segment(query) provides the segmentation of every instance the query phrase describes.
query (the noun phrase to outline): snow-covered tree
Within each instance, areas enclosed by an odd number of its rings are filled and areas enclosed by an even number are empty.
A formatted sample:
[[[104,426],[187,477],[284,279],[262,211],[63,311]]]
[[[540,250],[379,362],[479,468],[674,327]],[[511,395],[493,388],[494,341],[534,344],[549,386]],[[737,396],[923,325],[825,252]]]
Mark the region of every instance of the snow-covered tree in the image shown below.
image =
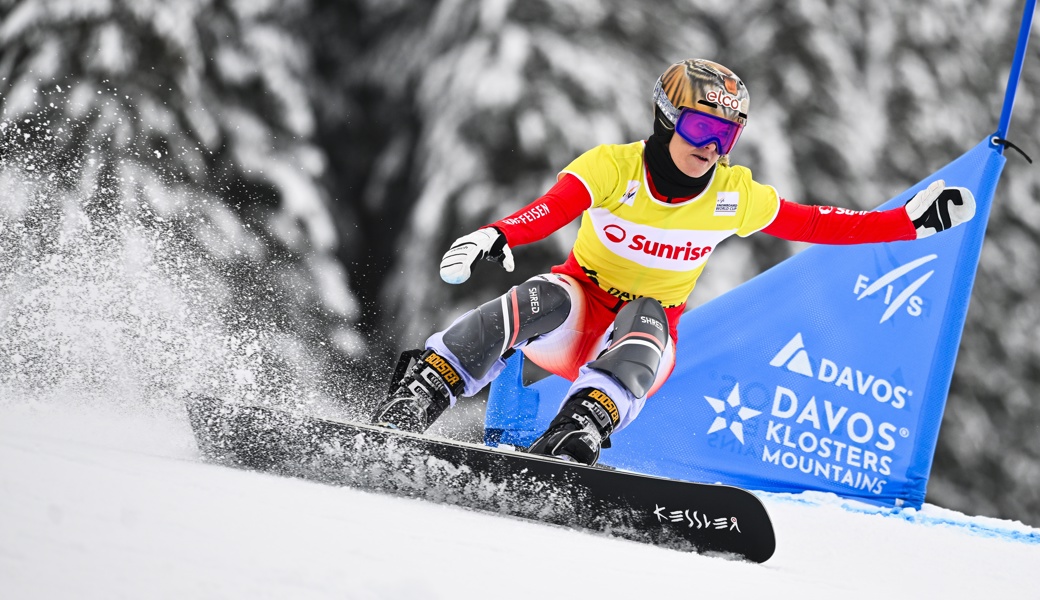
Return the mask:
[[[354,326],[360,310],[335,253],[341,242],[320,180],[326,167],[324,155],[313,142],[316,123],[304,81],[311,63],[306,41],[289,30],[306,3],[256,0],[1,0],[0,5],[0,174],[4,197],[0,217],[6,231],[4,254],[24,259],[5,263],[9,273],[57,255],[76,240],[107,240],[121,249],[130,247],[131,231],[150,231],[147,252],[158,253],[162,245],[177,245],[176,262],[195,257],[197,269],[176,276],[198,279],[231,331],[248,327],[269,332],[264,344],[269,366],[291,379],[306,365],[334,371],[344,358],[364,356],[366,345]],[[23,284],[23,311],[34,286]]]

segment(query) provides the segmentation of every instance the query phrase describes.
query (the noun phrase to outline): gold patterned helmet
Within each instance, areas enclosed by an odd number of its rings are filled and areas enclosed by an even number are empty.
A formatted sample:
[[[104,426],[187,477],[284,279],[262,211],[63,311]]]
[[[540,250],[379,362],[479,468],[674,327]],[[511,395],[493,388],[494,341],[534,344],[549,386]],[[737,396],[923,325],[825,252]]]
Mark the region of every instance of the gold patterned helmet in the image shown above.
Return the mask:
[[[749,105],[749,93],[740,78],[723,65],[703,59],[687,59],[670,66],[659,78],[653,96],[655,105],[667,122],[663,123],[669,130],[674,128],[684,107],[735,123],[742,127],[746,124]]]

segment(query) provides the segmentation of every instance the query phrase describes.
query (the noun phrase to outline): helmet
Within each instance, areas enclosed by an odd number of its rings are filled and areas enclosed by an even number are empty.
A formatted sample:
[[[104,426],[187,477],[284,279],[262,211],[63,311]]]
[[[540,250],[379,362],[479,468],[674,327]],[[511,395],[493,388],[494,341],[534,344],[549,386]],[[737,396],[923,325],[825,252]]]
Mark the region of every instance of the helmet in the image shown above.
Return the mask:
[[[674,129],[683,108],[688,108],[732,122],[742,127],[746,124],[749,105],[749,93],[740,78],[723,65],[703,59],[688,59],[671,65],[658,79],[653,96],[658,118],[667,129]]]

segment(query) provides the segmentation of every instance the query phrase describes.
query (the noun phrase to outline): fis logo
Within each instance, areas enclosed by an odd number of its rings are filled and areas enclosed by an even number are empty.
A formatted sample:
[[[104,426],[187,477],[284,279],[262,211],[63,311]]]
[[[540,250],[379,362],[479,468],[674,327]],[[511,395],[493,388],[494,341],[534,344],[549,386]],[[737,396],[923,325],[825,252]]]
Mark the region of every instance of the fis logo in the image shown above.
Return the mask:
[[[938,258],[937,254],[930,254],[892,270],[872,282],[866,275],[859,274],[852,293],[857,294],[857,301],[870,297],[883,297],[884,302],[887,307],[878,323],[885,323],[903,307],[910,316],[919,317],[922,313],[923,298],[914,294],[918,289],[925,284],[934,273],[934,269],[928,271],[921,275],[905,288],[897,292],[894,282],[902,277],[907,275],[926,264]]]
[[[710,434],[728,428],[743,446],[744,442],[743,425],[746,420],[756,417],[761,414],[761,411],[741,406],[741,401],[739,393],[739,384],[735,384],[725,401],[715,398],[705,396],[705,400],[709,403],[717,415],[707,433]],[[732,409],[736,409],[735,419],[728,421],[724,415],[733,410],[727,411],[727,405]]]
[[[892,408],[902,409],[913,394],[912,390],[902,385],[897,385],[884,378],[847,366],[842,367],[835,361],[822,357],[818,363],[819,367],[815,370],[805,347],[802,334],[798,332],[770,361],[770,366],[777,367],[845,389],[865,397],[872,397],[877,401],[883,403],[891,402]]]

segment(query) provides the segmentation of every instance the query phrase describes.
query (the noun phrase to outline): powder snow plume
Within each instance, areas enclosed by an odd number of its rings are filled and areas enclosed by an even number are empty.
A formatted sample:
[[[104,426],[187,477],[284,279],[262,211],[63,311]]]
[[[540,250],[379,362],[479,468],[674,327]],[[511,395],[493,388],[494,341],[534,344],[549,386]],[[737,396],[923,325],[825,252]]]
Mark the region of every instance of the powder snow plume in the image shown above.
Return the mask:
[[[299,341],[271,323],[268,315],[248,310],[243,291],[263,285],[258,274],[214,257],[206,236],[224,241],[231,256],[257,251],[244,231],[238,241],[218,228],[244,230],[241,224],[220,223],[232,217],[220,198],[165,167],[168,151],[142,152],[129,132],[88,125],[104,121],[85,114],[76,120],[45,114],[29,114],[0,122],[0,322],[0,403],[54,401],[144,407],[181,411],[181,396],[188,391],[284,404],[317,402],[328,398]],[[252,278],[251,286],[236,287],[234,281]],[[131,136],[121,144],[111,143],[118,134]]]

